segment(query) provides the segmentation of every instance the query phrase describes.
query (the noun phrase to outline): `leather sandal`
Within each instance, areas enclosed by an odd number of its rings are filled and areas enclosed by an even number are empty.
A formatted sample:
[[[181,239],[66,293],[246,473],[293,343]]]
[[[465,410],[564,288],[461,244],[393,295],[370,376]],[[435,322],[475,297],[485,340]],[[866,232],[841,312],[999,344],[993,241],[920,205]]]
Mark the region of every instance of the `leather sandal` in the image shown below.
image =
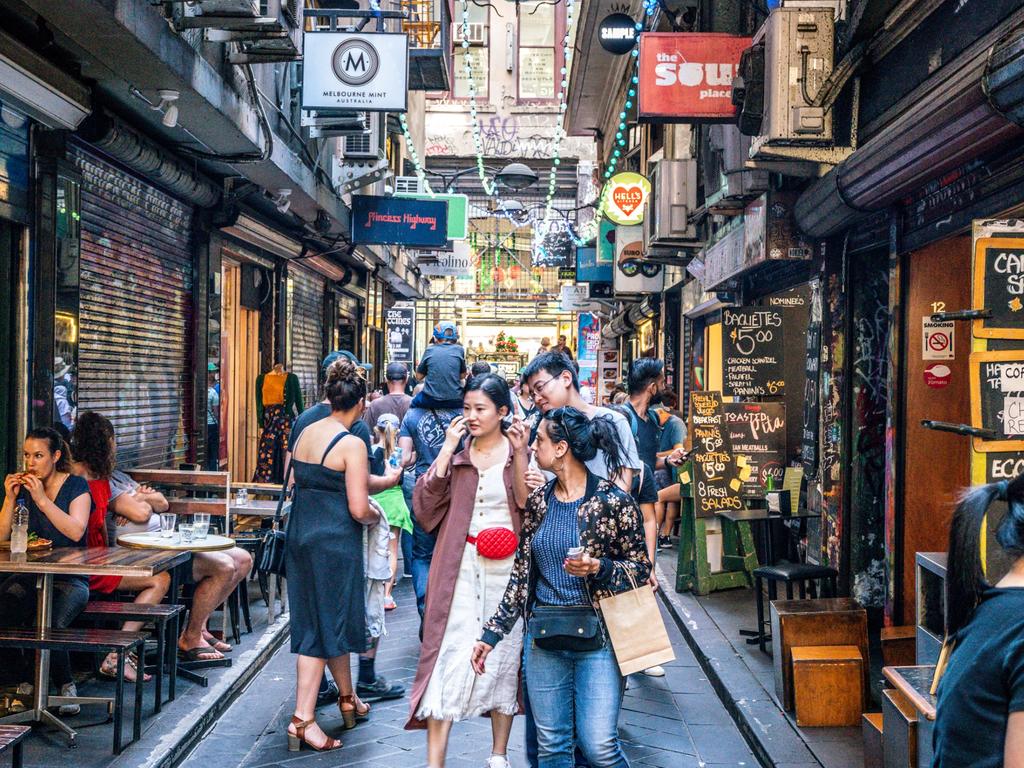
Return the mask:
[[[354,694],[348,694],[339,696],[338,705],[344,724],[345,729],[349,730],[355,727],[358,721],[367,720],[372,706],[357,699]]]
[[[312,743],[307,740],[305,734],[306,728],[315,723],[315,719],[304,721],[293,715],[290,723],[295,729],[295,734],[288,732],[288,752],[299,752],[303,745],[307,746],[315,752],[323,752],[335,750],[343,746],[342,741],[328,737],[325,743],[319,746]]]

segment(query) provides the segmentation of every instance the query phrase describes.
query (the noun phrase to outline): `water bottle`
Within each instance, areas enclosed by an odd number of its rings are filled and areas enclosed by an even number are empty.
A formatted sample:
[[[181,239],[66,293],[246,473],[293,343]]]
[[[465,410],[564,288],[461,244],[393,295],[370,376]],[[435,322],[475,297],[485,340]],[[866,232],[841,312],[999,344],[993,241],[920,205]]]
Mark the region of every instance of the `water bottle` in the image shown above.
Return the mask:
[[[403,453],[402,448],[399,446],[394,449],[394,451],[389,459],[389,462],[392,467],[397,468],[401,466]]]
[[[12,554],[23,554],[27,552],[28,538],[29,511],[24,501],[19,498],[13,513],[11,539],[11,550]]]

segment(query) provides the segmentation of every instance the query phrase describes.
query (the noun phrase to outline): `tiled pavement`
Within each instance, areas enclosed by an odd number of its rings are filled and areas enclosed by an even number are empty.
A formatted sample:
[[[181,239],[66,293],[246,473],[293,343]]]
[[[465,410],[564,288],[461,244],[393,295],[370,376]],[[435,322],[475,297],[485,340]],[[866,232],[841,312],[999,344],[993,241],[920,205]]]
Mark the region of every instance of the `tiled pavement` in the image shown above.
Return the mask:
[[[349,732],[342,732],[336,707],[321,708],[318,717],[330,735],[342,737],[346,745],[335,753],[287,753],[285,731],[293,706],[294,662],[286,643],[182,764],[223,768],[326,768],[330,766],[359,766],[387,768],[422,768],[425,764],[425,732],[402,730],[408,711],[408,699],[375,704],[370,721]],[[677,656],[663,678],[631,676],[619,727],[632,765],[666,768],[689,768],[697,766],[757,766],[757,763],[672,621],[666,622]],[[404,579],[395,589],[399,608],[388,616],[388,635],[383,644],[377,671],[411,686],[418,652],[418,617],[409,579]],[[448,768],[481,768],[490,752],[489,722],[483,718],[454,725],[447,764]],[[508,755],[514,768],[525,768],[522,718],[516,718]]]

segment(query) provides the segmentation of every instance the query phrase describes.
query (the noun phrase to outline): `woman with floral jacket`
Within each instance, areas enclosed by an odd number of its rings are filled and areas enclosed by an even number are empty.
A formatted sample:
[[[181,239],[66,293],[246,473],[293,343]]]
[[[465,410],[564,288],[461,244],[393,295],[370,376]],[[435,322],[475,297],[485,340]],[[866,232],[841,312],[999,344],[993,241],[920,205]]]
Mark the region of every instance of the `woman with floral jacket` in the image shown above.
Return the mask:
[[[593,768],[622,768],[628,765],[618,740],[617,727],[623,681],[596,602],[602,598],[629,590],[647,580],[652,566],[646,548],[642,515],[633,498],[613,484],[590,473],[584,464],[601,448],[607,456],[612,476],[621,465],[623,449],[612,421],[601,416],[590,420],[576,408],[564,407],[545,413],[534,446],[538,466],[555,474],[555,479],[536,489],[528,498],[516,557],[505,594],[473,650],[473,666],[478,675],[484,673],[487,655],[523,615],[527,623],[524,666],[526,686],[537,727],[540,768],[572,768],[576,741]]]

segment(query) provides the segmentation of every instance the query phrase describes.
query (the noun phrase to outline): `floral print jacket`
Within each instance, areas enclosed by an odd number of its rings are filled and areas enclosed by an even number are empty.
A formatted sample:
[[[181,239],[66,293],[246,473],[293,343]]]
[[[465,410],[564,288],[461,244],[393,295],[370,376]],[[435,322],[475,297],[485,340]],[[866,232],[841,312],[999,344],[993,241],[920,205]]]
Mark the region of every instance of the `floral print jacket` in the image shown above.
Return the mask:
[[[587,554],[601,561],[599,572],[587,579],[590,594],[595,603],[604,597],[627,591],[646,582],[653,567],[647,553],[642,514],[634,499],[614,484],[588,473],[585,500],[578,509],[580,541]],[[529,615],[535,598],[534,589],[537,576],[531,557],[532,541],[544,518],[555,480],[531,492],[527,501],[520,539],[508,585],[494,616],[485,624],[481,639],[492,646],[510,631],[520,616]]]

